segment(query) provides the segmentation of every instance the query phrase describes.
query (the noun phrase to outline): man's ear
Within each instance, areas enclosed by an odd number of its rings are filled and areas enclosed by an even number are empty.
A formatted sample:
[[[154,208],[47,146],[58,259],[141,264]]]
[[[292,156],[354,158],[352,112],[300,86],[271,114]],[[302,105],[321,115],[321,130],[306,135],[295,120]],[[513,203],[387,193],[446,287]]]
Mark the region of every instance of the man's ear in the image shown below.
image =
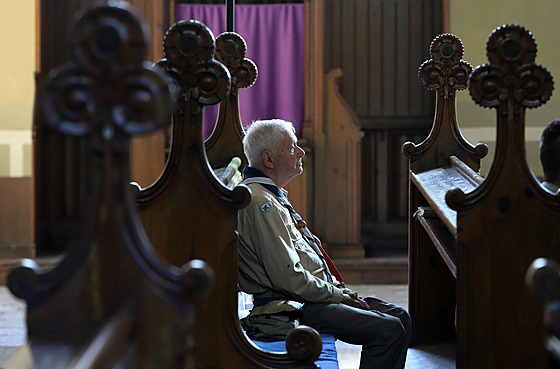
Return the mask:
[[[274,160],[272,152],[265,150],[262,154],[262,159],[263,163],[266,168],[273,169],[274,167]]]

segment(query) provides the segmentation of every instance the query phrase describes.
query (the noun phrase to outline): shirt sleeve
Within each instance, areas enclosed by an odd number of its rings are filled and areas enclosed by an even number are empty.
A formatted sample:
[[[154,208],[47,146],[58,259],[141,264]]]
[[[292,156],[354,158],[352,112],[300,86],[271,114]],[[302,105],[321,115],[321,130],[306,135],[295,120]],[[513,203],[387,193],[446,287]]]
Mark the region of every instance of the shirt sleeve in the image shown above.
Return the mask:
[[[273,289],[286,294],[297,300],[305,302],[327,302],[340,303],[342,299],[342,290],[326,280],[323,262],[303,237],[292,220],[287,209],[276,201],[273,197],[257,196],[246,209],[243,209],[243,214],[240,218],[240,230],[250,230],[250,232],[243,232],[242,237],[254,245],[255,251],[260,262],[267,274]]]

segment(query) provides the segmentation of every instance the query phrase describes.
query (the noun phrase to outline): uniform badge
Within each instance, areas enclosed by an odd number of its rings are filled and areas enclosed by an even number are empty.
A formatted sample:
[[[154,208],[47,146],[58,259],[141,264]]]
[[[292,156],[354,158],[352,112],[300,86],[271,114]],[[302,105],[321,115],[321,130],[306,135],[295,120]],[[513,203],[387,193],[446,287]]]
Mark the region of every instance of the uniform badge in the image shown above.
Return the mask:
[[[262,213],[266,213],[270,211],[271,209],[272,208],[270,203],[269,202],[265,202],[260,205],[260,209]]]

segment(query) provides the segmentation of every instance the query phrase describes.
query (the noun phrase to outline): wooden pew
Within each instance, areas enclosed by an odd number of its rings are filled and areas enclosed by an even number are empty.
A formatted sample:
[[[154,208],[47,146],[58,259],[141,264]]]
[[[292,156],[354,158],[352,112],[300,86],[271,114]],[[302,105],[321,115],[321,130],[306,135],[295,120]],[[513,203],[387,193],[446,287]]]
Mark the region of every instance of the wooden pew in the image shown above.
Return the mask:
[[[543,190],[526,162],[524,134],[525,109],[537,107],[546,102],[552,91],[552,77],[545,69],[535,64],[536,46],[532,35],[524,27],[509,25],[496,29],[490,36],[487,45],[489,63],[478,67],[469,75],[469,67],[460,61],[463,46],[453,35],[441,35],[431,45],[432,59],[421,66],[419,74],[424,85],[437,91],[437,102],[434,124],[429,136],[420,144],[405,143],[403,150],[410,162],[409,183],[409,308],[414,325],[413,345],[443,342],[457,342],[457,368],[544,368],[547,364],[546,354],[540,339],[543,326],[539,301],[526,290],[524,283],[524,274],[531,261],[540,256],[558,258],[560,239],[559,200]],[[454,89],[467,87],[467,75],[470,93],[476,103],[484,107],[497,109],[497,146],[494,160],[487,176],[483,179],[478,175],[479,161],[488,152],[484,145],[473,147],[463,139],[456,121]]]
[[[298,327],[288,334],[285,353],[275,353],[262,351],[250,341],[242,330],[237,316],[237,277],[238,273],[237,224],[237,210],[247,205],[250,199],[250,191],[244,185],[229,189],[215,177],[213,169],[227,165],[233,156],[239,156],[241,131],[236,97],[238,88],[250,85],[256,76],[256,71],[244,58],[244,42],[237,35],[225,34],[220,42],[215,42],[211,31],[198,21],[180,21],[171,27],[164,40],[164,59],[158,63],[173,76],[180,90],[173,119],[173,137],[168,162],[160,178],[151,186],[136,193],[141,217],[149,237],[160,254],[172,264],[179,265],[194,257],[206,261],[214,272],[216,282],[207,299],[196,304],[197,315],[194,324],[196,347],[193,361],[196,368],[279,368],[290,367],[313,368],[322,348],[321,339],[315,330],[305,327]],[[217,126],[209,140],[204,142],[202,132],[203,106],[218,103],[227,99],[229,105],[221,106]],[[245,82],[214,57],[217,46],[224,42],[219,57],[234,64],[247,67],[248,77]],[[227,130],[233,130],[235,134],[224,135]]]
[[[74,60],[52,71],[37,99],[41,116],[55,131],[78,138],[84,142],[83,159],[88,175],[78,192],[83,192],[83,205],[77,237],[69,241],[61,262],[49,270],[41,270],[32,260],[26,259],[8,275],[8,285],[13,294],[27,301],[28,342],[8,364],[8,368],[141,368],[145,369],[168,368],[182,369],[189,367],[193,353],[192,327],[194,298],[203,295],[210,285],[211,273],[203,261],[192,260],[177,268],[163,262],[154,251],[145,234],[136,210],[130,186],[130,140],[132,135],[150,132],[160,127],[171,115],[176,88],[163,69],[144,62],[147,49],[147,29],[127,2],[112,2],[87,9],[79,16],[70,33],[70,50]]]
[[[423,187],[419,185],[419,178],[426,177],[423,182],[429,181],[431,175],[439,174],[461,178],[464,172],[470,173],[478,171],[480,167],[480,159],[487,154],[487,146],[479,145],[475,148],[464,139],[459,130],[456,113],[456,91],[467,88],[467,78],[473,69],[468,63],[462,60],[463,52],[462,42],[455,35],[444,34],[435,38],[430,46],[431,59],[421,64],[419,72],[420,83],[425,87],[436,92],[436,102],[433,127],[428,137],[418,145],[408,142],[403,145],[403,152],[409,160],[409,308],[414,328],[411,345],[434,342],[454,340],[455,292],[456,258],[455,253],[456,221],[454,212],[446,206],[444,197],[449,185],[445,186],[436,178]],[[469,170],[459,172],[455,170],[450,161],[451,157],[457,158],[454,163],[468,163]],[[444,74],[444,70],[458,70],[457,76]],[[438,192],[425,194],[424,187]],[[466,186],[472,181],[461,181]],[[451,180],[442,183],[455,183]],[[438,285],[439,289],[434,289],[434,285]],[[433,264],[432,268],[425,267]]]

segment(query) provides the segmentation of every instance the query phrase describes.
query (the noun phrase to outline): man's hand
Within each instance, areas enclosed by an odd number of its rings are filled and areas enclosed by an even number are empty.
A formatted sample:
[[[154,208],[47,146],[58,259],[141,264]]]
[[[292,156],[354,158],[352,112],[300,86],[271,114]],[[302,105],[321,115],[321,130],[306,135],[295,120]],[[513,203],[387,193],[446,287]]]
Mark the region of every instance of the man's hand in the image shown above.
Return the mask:
[[[370,310],[370,308],[366,301],[355,292],[347,288],[343,288],[345,289],[342,289],[343,293],[343,298],[342,303],[347,305],[366,310]]]

